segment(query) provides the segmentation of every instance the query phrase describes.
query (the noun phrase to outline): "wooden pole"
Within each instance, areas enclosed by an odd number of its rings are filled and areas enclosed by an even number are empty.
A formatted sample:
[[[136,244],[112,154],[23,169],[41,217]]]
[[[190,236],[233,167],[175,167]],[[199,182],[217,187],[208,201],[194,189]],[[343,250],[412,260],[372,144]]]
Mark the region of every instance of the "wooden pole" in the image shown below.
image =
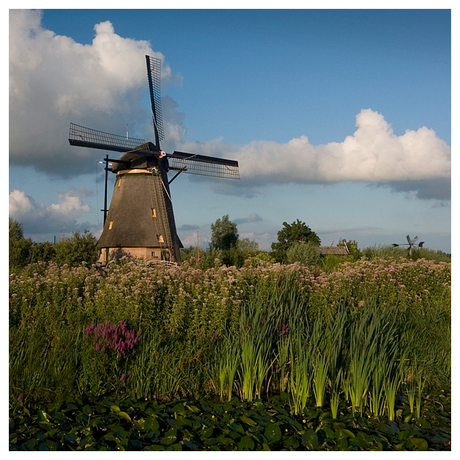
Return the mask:
[[[199,268],[199,229],[197,229],[197,268]]]

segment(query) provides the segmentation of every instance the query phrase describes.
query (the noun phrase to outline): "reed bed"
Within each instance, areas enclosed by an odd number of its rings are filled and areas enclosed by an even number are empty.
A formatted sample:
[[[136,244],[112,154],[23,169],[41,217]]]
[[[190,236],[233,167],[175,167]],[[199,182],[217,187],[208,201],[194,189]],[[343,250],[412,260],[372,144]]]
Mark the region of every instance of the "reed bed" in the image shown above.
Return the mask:
[[[10,370],[10,401],[52,401],[66,394],[96,396],[111,393],[120,397],[168,401],[180,397],[195,398],[205,395],[227,401],[237,398],[247,402],[273,395],[287,395],[293,414],[301,414],[308,406],[329,407],[335,419],[344,403],[361,416],[364,411],[393,420],[398,397],[407,398],[415,417],[421,414],[423,397],[433,388],[450,388],[450,264],[422,259],[412,262],[402,259],[366,260],[342,264],[332,273],[310,270],[301,264],[224,267],[200,270],[186,264],[172,267],[150,266],[132,261],[103,268],[83,265],[76,268],[40,263],[30,265],[20,273],[10,275]]]

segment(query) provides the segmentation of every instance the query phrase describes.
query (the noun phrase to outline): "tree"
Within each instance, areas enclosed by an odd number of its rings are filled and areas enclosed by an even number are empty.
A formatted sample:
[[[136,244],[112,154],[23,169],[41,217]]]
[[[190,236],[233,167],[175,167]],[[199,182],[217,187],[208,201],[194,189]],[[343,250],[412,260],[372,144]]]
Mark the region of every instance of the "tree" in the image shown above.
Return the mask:
[[[47,262],[55,259],[56,253],[54,244],[48,241],[43,242],[33,242],[30,252],[30,263],[35,263],[39,261]]]
[[[33,244],[30,238],[25,239],[23,235],[23,225],[10,217],[9,219],[9,268],[10,272],[17,268],[23,267],[30,262],[30,253],[32,245]]]
[[[228,215],[226,215],[221,218],[217,219],[215,223],[211,225],[212,234],[211,239],[211,247],[225,251],[235,247],[239,237],[237,228],[237,224],[231,222]]]
[[[56,254],[55,259],[56,263],[60,265],[68,264],[70,266],[77,266],[84,262],[88,264],[93,264],[98,260],[99,252],[97,240],[86,228],[83,233],[73,232],[71,238],[62,238],[59,242],[55,244],[55,250]]]
[[[291,246],[286,252],[287,263],[292,263],[299,262],[305,265],[309,266],[313,266],[320,265],[321,261],[321,257],[320,252],[316,243],[311,241],[307,242],[303,241],[298,241]]]
[[[294,244],[301,241],[306,242],[310,242],[318,246],[322,243],[317,234],[313,231],[304,223],[298,220],[290,225],[283,221],[283,228],[278,233],[278,242],[272,243],[272,249],[275,260],[279,262],[286,263],[287,261],[287,250]]]

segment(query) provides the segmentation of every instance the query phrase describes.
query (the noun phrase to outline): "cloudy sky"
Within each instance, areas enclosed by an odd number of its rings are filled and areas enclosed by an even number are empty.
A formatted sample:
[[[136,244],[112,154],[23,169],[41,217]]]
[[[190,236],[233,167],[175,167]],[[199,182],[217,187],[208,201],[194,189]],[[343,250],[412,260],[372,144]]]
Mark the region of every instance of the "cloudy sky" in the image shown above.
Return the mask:
[[[166,138],[161,148],[239,160],[241,180],[220,180],[182,174],[171,186],[177,229],[185,246],[196,244],[197,229],[204,247],[210,239],[210,225],[226,213],[238,226],[240,236],[256,240],[267,251],[284,223],[300,219],[318,233],[323,245],[336,244],[340,238],[355,239],[361,248],[376,244],[405,243],[405,235],[418,236],[427,247],[451,253],[451,120],[451,37],[450,10],[9,10],[9,214],[24,225],[25,235],[36,241],[51,240],[86,228],[98,236],[101,232],[104,191],[104,167],[97,163],[106,153],[68,145],[69,122],[123,135],[128,124],[130,136],[153,140],[144,54],[162,59],[162,103]],[[108,187],[113,188],[113,174]]]

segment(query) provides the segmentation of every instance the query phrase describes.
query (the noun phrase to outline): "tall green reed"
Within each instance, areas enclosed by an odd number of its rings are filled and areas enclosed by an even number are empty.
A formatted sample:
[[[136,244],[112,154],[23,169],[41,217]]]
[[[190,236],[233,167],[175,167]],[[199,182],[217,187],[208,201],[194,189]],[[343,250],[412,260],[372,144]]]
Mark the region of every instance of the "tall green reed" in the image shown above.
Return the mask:
[[[291,364],[290,369],[290,385],[289,385],[291,405],[294,414],[300,414],[305,408],[311,393],[312,374],[311,361],[313,348],[312,348],[308,331],[295,330],[290,336],[289,346]]]
[[[310,338],[310,345],[312,349],[312,356],[311,361],[313,373],[313,391],[315,398],[317,407],[323,407],[326,389],[326,383],[328,376],[328,369],[330,364],[331,338],[329,334],[324,334],[323,327],[323,323],[321,317],[317,317],[313,325]]]

